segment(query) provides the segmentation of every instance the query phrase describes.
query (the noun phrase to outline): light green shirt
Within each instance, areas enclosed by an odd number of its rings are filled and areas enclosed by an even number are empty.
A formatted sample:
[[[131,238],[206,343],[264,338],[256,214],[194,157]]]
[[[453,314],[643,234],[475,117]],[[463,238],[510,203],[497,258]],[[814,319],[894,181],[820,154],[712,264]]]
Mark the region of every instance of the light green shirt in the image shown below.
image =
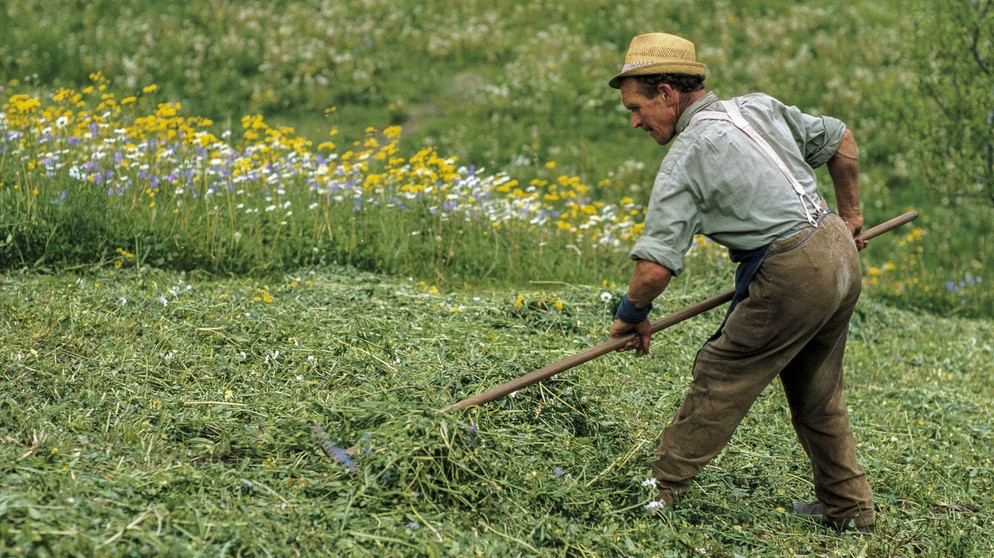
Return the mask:
[[[684,269],[684,255],[690,247],[695,234],[702,234],[728,248],[750,250],[766,245],[782,235],[808,225],[805,212],[788,180],[767,153],[746,134],[727,121],[701,120],[689,126],[691,118],[700,111],[724,111],[714,93],[709,93],[685,110],[676,124],[676,135],[657,175],[648,205],[643,236],[630,253],[633,259],[648,260],[665,266],[678,276]],[[787,106],[766,94],[756,93],[732,99],[739,107],[744,117],[774,149],[807,192],[821,204],[814,169],[826,163],[834,154],[841,142],[846,126],[836,118],[811,116],[792,106]]]

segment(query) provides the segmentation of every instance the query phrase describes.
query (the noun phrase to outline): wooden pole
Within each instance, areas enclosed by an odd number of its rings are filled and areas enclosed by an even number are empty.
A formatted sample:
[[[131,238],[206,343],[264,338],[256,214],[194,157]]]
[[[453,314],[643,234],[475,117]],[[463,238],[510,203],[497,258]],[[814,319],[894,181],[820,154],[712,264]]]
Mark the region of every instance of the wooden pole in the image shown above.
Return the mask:
[[[611,339],[552,364],[515,379],[475,396],[467,398],[442,409],[441,412],[457,409],[461,410],[493,401],[528,386],[618,349],[625,345],[632,336]],[[675,312],[657,321],[651,323],[651,331],[655,333],[729,302],[735,290],[729,290]],[[915,219],[919,214],[915,211],[910,211],[862,232],[860,239],[869,240]]]

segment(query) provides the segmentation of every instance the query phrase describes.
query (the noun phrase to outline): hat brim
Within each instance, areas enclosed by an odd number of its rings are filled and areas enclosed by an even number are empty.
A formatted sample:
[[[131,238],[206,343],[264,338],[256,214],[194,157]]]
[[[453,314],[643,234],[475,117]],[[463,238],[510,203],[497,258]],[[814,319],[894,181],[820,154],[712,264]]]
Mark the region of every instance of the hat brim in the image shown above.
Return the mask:
[[[622,71],[609,81],[610,88],[620,89],[623,79],[629,77],[645,75],[666,74],[680,74],[704,76],[706,72],[706,65],[694,62],[667,62],[665,63],[644,65],[628,69],[623,68]]]

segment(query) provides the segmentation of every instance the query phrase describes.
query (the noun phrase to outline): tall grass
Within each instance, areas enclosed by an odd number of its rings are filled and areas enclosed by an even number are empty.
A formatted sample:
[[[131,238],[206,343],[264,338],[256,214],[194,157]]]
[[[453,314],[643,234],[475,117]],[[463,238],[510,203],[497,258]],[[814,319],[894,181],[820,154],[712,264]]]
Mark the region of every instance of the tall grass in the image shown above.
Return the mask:
[[[698,56],[710,65],[709,85],[723,97],[762,89],[810,112],[837,115],[854,129],[862,152],[865,213],[871,225],[914,207],[922,212],[912,254],[896,240],[878,239],[866,254],[876,268],[869,287],[897,303],[931,311],[989,315],[994,309],[990,287],[992,207],[937,194],[914,155],[916,111],[923,111],[920,71],[910,41],[930,40],[928,35],[913,35],[914,4],[907,1],[801,4],[790,2],[643,2],[638,5],[542,2],[481,8],[470,2],[441,3],[368,1],[360,11],[338,2],[193,2],[152,8],[114,1],[75,7],[20,0],[7,5],[0,69],[10,79],[3,98],[22,93],[41,98],[65,88],[79,91],[91,85],[89,75],[101,71],[116,99],[137,97],[133,118],[154,114],[154,105],[139,112],[143,86],[158,85],[155,102],[182,105],[178,113],[214,122],[202,128],[236,150],[250,146],[239,127],[245,115],[257,116],[284,141],[291,136],[306,141],[313,156],[331,154],[316,147],[330,139],[357,153],[365,150],[366,128],[402,130],[397,156],[410,161],[423,147],[477,175],[518,181],[523,192],[537,179],[556,185],[560,176],[578,179],[588,199],[626,211],[625,198],[643,204],[662,153],[652,142],[628,129],[615,92],[603,85],[617,67],[632,34],[660,28],[681,33],[698,42]],[[94,238],[87,254],[103,245],[102,259],[113,260],[119,248],[153,265],[201,266],[221,272],[351,261],[370,269],[468,281],[475,275],[517,281],[534,269],[536,277],[586,281],[627,265],[623,256],[544,229],[533,239],[527,227],[493,233],[470,222],[448,223],[432,236],[433,219],[364,208],[381,225],[346,226],[364,215],[337,213],[338,239],[359,230],[350,242],[330,242],[314,251],[320,225],[299,223],[311,201],[302,198],[282,230],[274,213],[243,218],[259,242],[288,241],[279,246],[236,247],[233,228],[216,217],[197,217],[207,230],[177,238],[166,219],[137,233],[116,221],[95,231],[78,231],[80,239]],[[0,172],[8,188],[29,181],[7,156]],[[30,245],[56,247],[64,232],[40,228]],[[12,260],[16,266],[57,264],[25,253]],[[526,245],[542,247],[542,257],[517,262]],[[40,190],[69,191],[70,182],[43,184],[31,177]],[[460,269],[460,261],[486,255],[490,261]],[[26,220],[10,217],[24,235]],[[360,236],[376,231],[376,241]]]
[[[363,140],[341,149],[330,139],[316,146],[284,127],[271,127],[259,115],[243,117],[240,138],[225,132],[220,139],[207,130],[210,120],[182,116],[178,103],[156,103],[154,84],[140,95],[118,100],[102,76],[94,75],[95,84],[78,91],[63,89],[50,96],[11,95],[4,103],[0,126],[4,157],[0,172],[0,210],[7,235],[0,254],[5,267],[58,268],[103,261],[117,266],[148,265],[185,270],[197,268],[218,273],[276,272],[336,263],[400,275],[432,276],[453,281],[553,279],[592,282],[625,260],[621,247],[632,240],[639,211],[631,198],[612,205],[591,199],[588,188],[575,177],[553,174],[554,164],[524,185],[504,174],[486,174],[426,147],[405,158],[399,152],[400,128],[369,129]]]

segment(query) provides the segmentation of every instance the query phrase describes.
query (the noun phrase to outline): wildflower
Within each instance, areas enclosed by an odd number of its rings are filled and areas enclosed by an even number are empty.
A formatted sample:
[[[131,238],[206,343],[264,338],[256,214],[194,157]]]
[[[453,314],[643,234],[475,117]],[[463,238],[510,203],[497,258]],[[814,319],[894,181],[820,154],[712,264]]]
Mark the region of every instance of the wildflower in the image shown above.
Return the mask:
[[[607,303],[611,302],[613,298],[612,294],[606,291],[601,293],[600,298],[602,302]]]
[[[556,467],[553,472],[556,477],[562,476],[565,472],[562,468]]]
[[[657,485],[657,480],[654,478],[646,478],[648,479],[644,479],[641,483],[641,486],[646,487],[650,487],[655,488]]]
[[[666,507],[664,502],[654,500],[647,503],[644,507],[647,510],[652,511],[661,510]]]

